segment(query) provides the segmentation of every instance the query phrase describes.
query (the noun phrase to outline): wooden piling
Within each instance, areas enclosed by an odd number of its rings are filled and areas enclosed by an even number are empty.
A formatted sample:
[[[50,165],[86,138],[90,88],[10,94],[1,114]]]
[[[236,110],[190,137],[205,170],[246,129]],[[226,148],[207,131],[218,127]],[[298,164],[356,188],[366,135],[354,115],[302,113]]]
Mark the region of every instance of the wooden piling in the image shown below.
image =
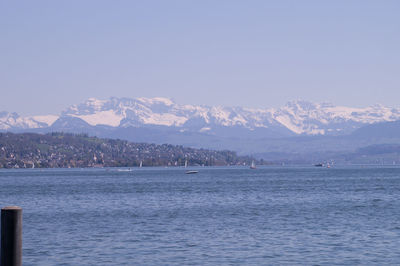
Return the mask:
[[[1,209],[1,266],[22,266],[22,208],[15,206],[9,206]]]

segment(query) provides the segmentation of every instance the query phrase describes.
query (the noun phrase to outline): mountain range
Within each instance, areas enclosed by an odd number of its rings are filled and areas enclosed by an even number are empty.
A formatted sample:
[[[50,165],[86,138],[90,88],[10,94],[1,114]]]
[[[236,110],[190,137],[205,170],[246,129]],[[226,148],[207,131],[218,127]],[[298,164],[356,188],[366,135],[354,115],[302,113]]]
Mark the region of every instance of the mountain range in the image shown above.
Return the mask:
[[[179,144],[198,148],[231,149],[243,154],[275,154],[304,154],[316,152],[339,151],[350,150],[373,144],[392,143],[400,143],[399,131],[400,109],[376,105],[364,108],[337,106],[327,103],[314,103],[300,100],[292,101],[279,108],[257,108],[212,106],[180,104],[166,98],[112,98],[105,100],[91,98],[81,104],[73,105],[57,115],[28,116],[22,117],[16,113],[0,112],[0,130],[15,132],[46,132],[59,131],[77,133],[86,133],[100,137],[117,138],[142,142]]]

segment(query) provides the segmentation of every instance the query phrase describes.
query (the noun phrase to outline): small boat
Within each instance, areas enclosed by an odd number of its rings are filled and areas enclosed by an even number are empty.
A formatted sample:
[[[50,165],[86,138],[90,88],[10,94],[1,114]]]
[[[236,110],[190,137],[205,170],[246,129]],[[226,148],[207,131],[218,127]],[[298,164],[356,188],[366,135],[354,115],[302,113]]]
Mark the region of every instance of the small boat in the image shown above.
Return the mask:
[[[126,169],[117,169],[118,172],[130,172],[134,171],[130,168]]]
[[[143,161],[140,161],[139,169],[140,168],[141,168],[143,164]]]
[[[250,169],[256,169],[256,166],[253,160],[250,166]]]
[[[316,167],[323,167],[323,164],[322,163],[318,163],[318,164],[313,165]]]
[[[188,170],[190,171],[186,171],[185,174],[196,174],[199,172],[195,170]]]

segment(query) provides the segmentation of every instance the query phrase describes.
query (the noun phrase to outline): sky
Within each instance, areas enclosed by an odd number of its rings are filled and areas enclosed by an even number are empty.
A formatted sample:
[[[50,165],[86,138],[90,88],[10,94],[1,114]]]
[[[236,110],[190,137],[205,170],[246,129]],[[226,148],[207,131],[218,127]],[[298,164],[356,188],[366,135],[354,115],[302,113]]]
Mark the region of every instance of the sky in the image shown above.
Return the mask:
[[[70,105],[80,103],[91,97],[106,99],[110,97],[168,97],[182,104],[194,104],[253,107],[260,108],[283,106],[287,101],[298,99],[359,107],[378,103],[399,108],[400,87],[400,1],[338,0],[332,1],[290,0],[251,0],[247,1],[221,0],[181,1],[125,0],[72,0],[64,1],[22,0],[16,1],[0,0],[0,111],[16,112],[23,115],[59,113]]]

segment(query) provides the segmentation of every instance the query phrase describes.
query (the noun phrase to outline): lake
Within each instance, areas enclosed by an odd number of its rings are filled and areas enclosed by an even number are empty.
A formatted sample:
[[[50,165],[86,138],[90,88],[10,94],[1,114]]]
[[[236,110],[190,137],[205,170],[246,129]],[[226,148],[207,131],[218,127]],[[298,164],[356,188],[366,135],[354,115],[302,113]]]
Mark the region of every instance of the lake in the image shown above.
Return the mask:
[[[114,169],[60,169],[0,170],[0,206],[17,205],[23,207],[23,265],[183,265],[266,264],[276,265],[311,264],[347,265],[362,264],[400,264],[400,167],[368,167],[354,166],[349,167],[320,168],[314,167],[264,167],[254,170],[242,167],[191,168],[199,171],[198,175],[185,175],[185,168],[144,168],[121,171]]]

